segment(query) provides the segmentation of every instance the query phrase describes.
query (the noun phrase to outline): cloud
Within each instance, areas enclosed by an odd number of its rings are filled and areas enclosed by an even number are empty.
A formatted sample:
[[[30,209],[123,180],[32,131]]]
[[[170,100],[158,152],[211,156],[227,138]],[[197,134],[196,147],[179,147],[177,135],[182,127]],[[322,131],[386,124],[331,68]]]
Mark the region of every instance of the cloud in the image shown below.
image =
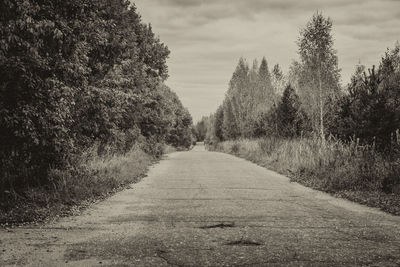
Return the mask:
[[[317,10],[332,19],[334,24],[333,34],[339,58],[339,66],[342,70],[342,82],[346,84],[358,61],[369,66],[377,63],[387,47],[392,47],[400,37],[400,0],[311,0],[305,1],[288,0],[136,0],[135,4],[145,23],[151,22],[154,31],[171,50],[169,62],[170,77],[167,83],[181,97],[182,101],[190,110],[195,120],[214,111],[222,101],[230,78],[240,56],[246,57],[250,63],[255,58],[266,56],[271,68],[277,62],[287,71],[292,60],[297,58],[297,47],[295,42],[299,36],[299,32]]]

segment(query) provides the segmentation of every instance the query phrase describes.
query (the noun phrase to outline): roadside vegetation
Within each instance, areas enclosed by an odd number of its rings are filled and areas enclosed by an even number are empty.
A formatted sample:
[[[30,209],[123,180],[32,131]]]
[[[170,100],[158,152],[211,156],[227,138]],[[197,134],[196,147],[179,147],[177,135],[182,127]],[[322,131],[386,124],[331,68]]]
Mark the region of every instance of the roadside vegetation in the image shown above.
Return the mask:
[[[299,60],[293,62],[287,74],[283,73],[278,64],[269,70],[267,61],[264,57],[259,65],[256,59],[250,68],[245,59],[241,58],[234,72],[224,101],[214,114],[204,118],[195,125],[196,139],[205,141],[209,149],[234,154],[287,175],[293,180],[308,186],[344,197],[400,215],[400,44],[386,51],[381,59],[378,67],[373,66],[368,69],[359,63],[355,68],[355,72],[347,86],[341,86],[337,54],[334,45],[332,34],[333,22],[317,12],[301,32],[298,41]]]
[[[347,143],[337,140],[327,140],[323,146],[318,138],[287,139],[276,137],[267,137],[254,139],[242,139],[220,142],[211,146],[210,149],[239,156],[267,168],[288,176],[291,180],[307,186],[374,207],[377,207],[394,214],[400,215],[400,186],[398,182],[400,174],[400,158],[389,158],[367,147],[359,146],[355,142]]]
[[[192,118],[175,93],[163,83],[169,77],[166,62],[170,50],[153,34],[151,26],[143,23],[133,4],[126,0],[87,0],[49,1],[18,0],[14,1],[1,1],[0,6],[0,198],[0,223],[24,222],[42,219],[49,215],[67,212],[74,206],[100,198],[143,177],[149,164],[161,157],[167,146],[185,150],[192,145]]]

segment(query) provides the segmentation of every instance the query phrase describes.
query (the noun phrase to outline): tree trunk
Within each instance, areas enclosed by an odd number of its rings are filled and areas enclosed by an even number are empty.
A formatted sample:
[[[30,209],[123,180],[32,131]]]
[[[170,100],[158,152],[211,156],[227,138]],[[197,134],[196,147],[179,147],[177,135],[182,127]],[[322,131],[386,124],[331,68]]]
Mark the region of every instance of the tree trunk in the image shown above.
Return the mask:
[[[318,71],[319,90],[319,94],[320,114],[320,136],[322,141],[324,142],[325,140],[324,126],[323,111],[324,111],[323,108],[324,100],[323,102],[322,89],[321,72],[321,62]]]

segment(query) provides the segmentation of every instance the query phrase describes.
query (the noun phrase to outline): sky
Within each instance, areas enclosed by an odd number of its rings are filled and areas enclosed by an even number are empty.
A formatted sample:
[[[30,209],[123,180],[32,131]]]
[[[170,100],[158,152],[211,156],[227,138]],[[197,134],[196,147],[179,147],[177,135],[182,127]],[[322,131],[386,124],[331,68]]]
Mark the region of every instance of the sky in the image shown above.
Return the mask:
[[[348,83],[356,65],[360,62],[368,67],[378,63],[387,48],[393,48],[397,40],[400,40],[400,0],[201,0],[133,0],[144,23],[151,23],[154,32],[169,48],[171,53],[167,63],[170,77],[165,83],[178,94],[184,106],[188,108],[195,122],[214,112],[222,102],[231,77],[240,57],[246,58],[250,65],[255,57],[260,62],[264,55],[271,69],[277,62],[286,73],[292,61],[298,59],[298,48],[296,42],[299,37],[299,31],[303,29],[314,13],[318,11],[333,21],[333,36],[339,60],[343,86]]]

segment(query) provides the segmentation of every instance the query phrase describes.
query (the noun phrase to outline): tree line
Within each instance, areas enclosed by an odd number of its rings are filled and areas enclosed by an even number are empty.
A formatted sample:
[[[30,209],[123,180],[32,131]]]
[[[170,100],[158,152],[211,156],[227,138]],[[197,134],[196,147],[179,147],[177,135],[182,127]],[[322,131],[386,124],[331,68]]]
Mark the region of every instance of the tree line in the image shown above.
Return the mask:
[[[168,76],[166,60],[169,54],[168,47],[155,36],[150,25],[144,24],[134,5],[127,0],[73,0],[63,1],[41,0],[0,1],[0,171],[2,192],[19,187],[37,186],[48,183],[48,172],[50,168],[63,169],[76,162],[83,151],[95,147],[99,156],[106,153],[123,154],[136,145],[149,154],[156,156],[162,154],[162,144],[166,143],[179,147],[190,147],[192,118],[175,93],[164,84]]]
[[[204,118],[195,125],[197,139],[213,143],[241,138],[250,138],[266,136],[275,136],[287,138],[308,137],[318,137],[322,142],[331,136],[345,141],[357,140],[360,144],[372,146],[380,151],[391,151],[400,144],[400,46],[397,42],[393,49],[388,49],[382,58],[378,67],[373,66],[368,69],[362,65],[357,65],[350,83],[345,87],[341,86],[337,52],[334,47],[332,34],[333,24],[331,19],[325,17],[320,13],[316,13],[301,32],[297,41],[299,60],[292,63],[287,74],[284,74],[277,63],[270,71],[267,61],[264,57],[259,65],[256,59],[250,67],[244,58],[240,59],[231,79],[223,102],[214,114]]]

